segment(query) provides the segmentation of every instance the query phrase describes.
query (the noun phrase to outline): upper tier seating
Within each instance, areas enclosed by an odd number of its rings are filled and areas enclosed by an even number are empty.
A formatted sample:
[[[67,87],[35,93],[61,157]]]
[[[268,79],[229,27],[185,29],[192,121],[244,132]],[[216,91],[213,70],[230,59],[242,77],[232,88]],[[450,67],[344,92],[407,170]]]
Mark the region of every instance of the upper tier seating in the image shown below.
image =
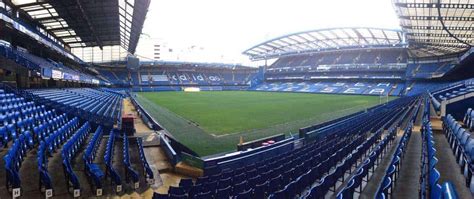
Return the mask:
[[[121,115],[122,103],[122,96],[118,94],[92,89],[87,89],[79,88],[77,89],[54,89],[26,90],[31,96],[41,102],[49,104],[67,113],[73,114],[88,120],[94,121],[102,124],[105,126],[111,126],[119,121]]]
[[[402,49],[392,49],[390,50],[375,50],[369,51],[363,50],[350,52],[344,51],[309,54],[297,55],[281,57],[270,66],[272,68],[295,67],[302,66],[309,66],[347,64],[347,65],[366,64],[379,65],[399,63],[407,63],[407,57],[406,52]]]
[[[11,47],[0,44],[0,56],[13,61],[20,65],[25,67],[30,70],[38,71],[42,75],[46,77],[52,77],[52,70],[60,71],[66,74],[62,78],[69,80],[73,80],[72,76],[76,76],[81,78],[73,79],[77,81],[85,79],[95,79],[91,75],[72,68],[59,63],[36,56],[27,52],[23,52],[22,50],[17,50]]]

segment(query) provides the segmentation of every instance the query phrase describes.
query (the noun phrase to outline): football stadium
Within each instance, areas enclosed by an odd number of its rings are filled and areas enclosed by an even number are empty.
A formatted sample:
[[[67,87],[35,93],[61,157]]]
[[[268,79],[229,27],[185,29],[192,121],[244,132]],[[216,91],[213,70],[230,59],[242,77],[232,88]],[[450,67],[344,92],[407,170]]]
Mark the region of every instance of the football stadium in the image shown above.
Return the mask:
[[[179,11],[166,7],[175,1],[127,0],[0,0],[0,198],[154,198],[252,199],[257,198],[287,199],[302,198],[312,199],[395,198],[466,199],[474,196],[474,0],[378,0],[356,12],[364,14],[380,13],[374,5],[380,2],[391,12],[383,13],[396,19],[395,29],[383,25],[385,17],[374,17],[382,21],[382,26],[336,26],[339,22],[360,21],[372,24],[357,17],[343,17],[347,8],[329,6],[323,1],[316,1],[313,8],[324,14],[335,13],[336,17],[311,18],[289,13],[292,8],[299,7],[304,10],[311,7],[288,0],[280,9],[280,2],[265,1],[263,9],[258,8],[263,2],[242,3],[248,12],[224,22],[228,16],[221,15],[226,6],[216,2],[209,6],[195,7],[196,1],[187,2],[189,7],[207,17],[206,7],[213,10],[212,18],[222,18],[207,27],[205,22],[193,25],[179,24],[179,15],[191,21],[194,15],[187,11],[185,0],[177,3],[184,9]],[[229,25],[248,26],[229,35],[226,43],[213,36],[199,40],[217,43],[235,51],[245,61],[225,62],[226,56],[205,54],[207,48],[189,42],[203,32],[223,31]],[[170,43],[152,40],[154,31],[171,33],[177,40],[192,46],[179,48]],[[265,17],[265,21],[254,22],[271,12],[276,15],[287,8],[288,16]],[[298,21],[279,21],[281,17],[296,17]],[[199,31],[189,31],[196,26],[202,27]],[[228,2],[227,7],[233,7],[236,2]],[[236,6],[229,15],[240,10]],[[174,25],[167,28],[159,23]],[[223,47],[218,53],[228,52]],[[169,16],[168,11],[179,13]]]

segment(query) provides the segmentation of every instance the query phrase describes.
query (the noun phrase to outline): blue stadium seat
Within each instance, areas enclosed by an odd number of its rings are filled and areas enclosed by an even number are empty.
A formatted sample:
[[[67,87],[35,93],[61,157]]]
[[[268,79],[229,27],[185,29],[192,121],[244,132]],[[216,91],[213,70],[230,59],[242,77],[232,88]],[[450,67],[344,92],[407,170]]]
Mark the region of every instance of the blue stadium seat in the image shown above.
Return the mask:
[[[112,129],[109,135],[109,138],[107,142],[104,158],[104,161],[106,165],[106,171],[105,173],[106,177],[110,178],[111,182],[113,183],[115,192],[121,192],[122,190],[122,182],[121,178],[119,174],[115,169],[112,164],[112,162],[114,151],[115,141],[117,134],[118,134],[117,129]]]

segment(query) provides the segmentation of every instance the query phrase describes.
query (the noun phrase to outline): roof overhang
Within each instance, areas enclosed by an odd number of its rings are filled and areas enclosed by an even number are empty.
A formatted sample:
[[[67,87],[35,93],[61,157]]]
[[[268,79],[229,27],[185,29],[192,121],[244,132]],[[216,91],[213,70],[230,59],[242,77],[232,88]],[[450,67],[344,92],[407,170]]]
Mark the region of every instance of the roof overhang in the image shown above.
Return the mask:
[[[42,26],[43,31],[50,34],[67,46],[71,48],[94,47],[98,47],[101,49],[105,46],[112,46],[119,45],[131,53],[134,53],[139,39],[150,2],[150,0],[70,0],[66,1],[44,0],[11,0],[11,3],[20,11],[28,15]]]
[[[474,4],[469,0],[436,0],[432,1],[410,0],[394,0],[393,2],[397,14],[400,20],[400,25],[405,33],[407,41],[409,44],[409,52],[411,57],[428,57],[439,56],[462,53],[471,47],[474,43],[473,37],[474,33]]]
[[[401,30],[384,29],[378,28],[356,27],[350,27],[346,28],[335,28],[323,29],[300,32],[283,36],[264,42],[244,51],[243,54],[249,56],[251,60],[258,60],[274,58],[284,55],[297,54],[305,52],[316,52],[341,49],[381,48],[406,47],[404,36]]]

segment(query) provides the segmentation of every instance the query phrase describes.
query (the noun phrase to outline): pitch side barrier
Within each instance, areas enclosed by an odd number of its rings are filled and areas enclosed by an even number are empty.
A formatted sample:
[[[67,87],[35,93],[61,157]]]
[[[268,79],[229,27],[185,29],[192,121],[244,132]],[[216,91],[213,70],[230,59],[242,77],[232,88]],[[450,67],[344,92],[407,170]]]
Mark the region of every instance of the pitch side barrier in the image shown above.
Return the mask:
[[[307,134],[324,127],[331,127],[331,126],[339,123],[340,122],[344,121],[353,117],[360,114],[364,113],[366,111],[361,111],[354,113],[341,117],[328,121],[318,124],[305,127],[299,129],[299,136],[300,138],[304,138],[306,135]],[[379,105],[365,109],[368,111],[370,111],[379,107],[383,105]]]
[[[299,129],[299,135],[300,137],[304,137],[305,134],[309,132],[313,131],[325,126],[339,122],[347,119],[348,118],[352,117],[359,114],[363,113],[363,111],[358,111],[360,112],[353,113],[349,115],[348,115],[328,121],[318,124],[305,127]]]
[[[261,147],[264,142],[270,141],[277,142],[281,141],[285,139],[285,134],[277,134],[277,135],[266,137],[260,139],[254,140],[240,144],[237,145],[237,151],[245,151],[249,149]]]
[[[354,119],[362,117],[362,116],[372,112],[375,110],[380,109],[385,107],[389,108],[389,106],[393,106],[395,102],[390,102],[388,103],[379,105],[371,108],[366,111],[361,111],[343,119],[336,122],[330,121],[328,125],[323,126],[319,128],[299,135],[306,140],[304,141],[306,142],[310,142],[314,140],[320,139],[322,137],[326,136],[326,134],[331,133],[331,129],[340,128],[340,127],[345,125],[346,124],[354,121]],[[400,112],[396,114],[398,116],[402,113]],[[386,126],[384,125],[380,127],[386,128]],[[405,100],[409,99],[411,98],[405,98]],[[397,121],[398,124],[401,121]],[[392,121],[386,121],[389,122],[394,122]]]
[[[127,92],[127,93],[130,98],[132,103],[135,107],[139,115],[145,123],[149,125],[151,129],[157,131],[164,130],[160,137],[160,141],[161,145],[167,156],[171,161],[174,166],[181,160],[182,151],[189,155],[193,156],[197,158],[198,157],[197,153],[196,153],[178,141],[163,128],[142,106],[135,98],[133,95]]]
[[[154,120],[154,119],[142,106],[135,98],[136,97],[132,95],[134,94],[131,94],[127,92],[127,93],[130,98],[132,103],[136,108],[137,111],[139,115],[146,124],[152,129],[156,131],[163,130],[163,129],[159,123]]]
[[[243,151],[239,152],[231,153],[217,157],[207,158],[209,159],[204,159],[204,171],[205,175],[215,173],[223,170],[234,169],[241,167],[243,165],[248,165],[261,160],[290,151],[294,149],[294,136],[281,141],[269,146],[264,146],[260,147],[247,151]]]

